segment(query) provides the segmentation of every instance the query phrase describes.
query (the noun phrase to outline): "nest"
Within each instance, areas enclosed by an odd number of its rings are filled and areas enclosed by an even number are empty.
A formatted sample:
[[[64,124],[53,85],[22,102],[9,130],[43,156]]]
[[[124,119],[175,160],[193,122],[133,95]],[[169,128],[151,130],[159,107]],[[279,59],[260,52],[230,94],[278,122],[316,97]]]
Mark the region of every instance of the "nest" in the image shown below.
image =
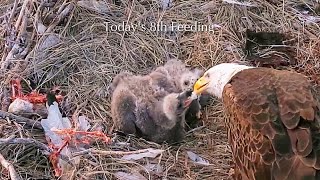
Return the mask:
[[[268,66],[300,72],[308,76],[317,89],[320,84],[320,34],[319,5],[312,1],[289,0],[284,2],[279,0],[253,0],[248,3],[225,0],[221,1],[169,1],[169,5],[154,0],[132,1],[112,1],[30,0],[8,0],[0,2],[1,35],[0,48],[2,55],[0,75],[1,81],[2,111],[6,110],[10,98],[9,84],[10,80],[17,77],[33,82],[32,89],[39,90],[59,86],[67,98],[62,107],[67,117],[77,112],[89,117],[92,125],[101,127],[105,133],[111,134],[113,122],[110,112],[110,99],[109,86],[114,76],[121,71],[130,71],[136,74],[145,74],[173,57],[183,60],[189,67],[199,67],[205,70],[213,65],[223,62],[237,62],[260,66]],[[126,142],[109,146],[97,141],[91,148],[100,151],[110,151],[106,154],[99,152],[81,155],[81,163],[74,171],[71,179],[116,179],[115,174],[120,171],[133,173],[138,172],[148,179],[232,179],[233,164],[225,130],[221,102],[213,98],[211,104],[203,111],[204,126],[191,131],[183,144],[173,146],[156,144],[133,137],[119,137],[117,142]],[[11,162],[18,175],[25,179],[56,179],[47,156],[42,153],[33,145],[16,145],[0,146],[0,151],[6,160]],[[27,137],[46,143],[43,132],[34,130],[3,119],[0,123],[0,138]],[[160,157],[135,161],[124,161],[116,151],[127,152],[151,147],[165,150]],[[187,157],[187,151],[192,151],[209,161],[210,165],[206,166],[194,163]],[[211,29],[192,31],[178,30],[176,25],[201,25]],[[0,179],[9,179],[9,174],[6,168],[0,167]],[[157,171],[146,168],[147,164],[157,165]],[[275,37],[281,37],[281,42],[267,41]],[[269,38],[268,32],[274,33]]]

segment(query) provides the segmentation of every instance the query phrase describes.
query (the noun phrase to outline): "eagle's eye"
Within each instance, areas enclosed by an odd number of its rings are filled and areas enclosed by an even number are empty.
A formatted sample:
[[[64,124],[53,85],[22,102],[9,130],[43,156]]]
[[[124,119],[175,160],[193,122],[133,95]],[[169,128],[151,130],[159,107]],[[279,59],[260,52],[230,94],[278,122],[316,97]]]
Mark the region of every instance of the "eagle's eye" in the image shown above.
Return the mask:
[[[185,86],[189,85],[189,82],[188,81],[184,81],[184,85],[187,85]]]

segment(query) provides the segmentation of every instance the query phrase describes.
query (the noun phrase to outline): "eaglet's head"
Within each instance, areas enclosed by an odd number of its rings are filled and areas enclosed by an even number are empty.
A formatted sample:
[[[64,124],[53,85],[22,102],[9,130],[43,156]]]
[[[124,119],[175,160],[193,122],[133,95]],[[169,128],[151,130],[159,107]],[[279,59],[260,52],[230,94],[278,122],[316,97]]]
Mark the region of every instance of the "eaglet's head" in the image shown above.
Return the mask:
[[[194,70],[184,72],[181,76],[181,78],[179,80],[179,84],[182,91],[188,91],[186,90],[192,89],[192,88],[196,81],[200,78],[203,73],[203,71],[199,69],[192,69]]]
[[[169,119],[172,121],[176,121],[183,116],[184,116],[184,114],[189,107],[193,99],[192,94],[192,90],[187,90],[189,91],[185,91],[179,94],[177,93],[172,93],[164,97],[163,104],[163,111],[164,113],[167,117]]]

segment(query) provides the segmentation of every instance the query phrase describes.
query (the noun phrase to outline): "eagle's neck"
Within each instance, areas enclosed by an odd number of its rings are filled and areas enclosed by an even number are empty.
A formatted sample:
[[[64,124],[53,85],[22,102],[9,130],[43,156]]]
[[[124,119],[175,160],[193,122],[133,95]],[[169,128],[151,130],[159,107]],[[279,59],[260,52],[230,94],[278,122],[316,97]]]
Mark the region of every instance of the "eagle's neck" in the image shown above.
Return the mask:
[[[222,97],[224,88],[233,77],[238,73],[246,69],[250,69],[255,67],[246,66],[242,65],[241,66],[237,66],[232,68],[223,70],[220,75],[218,79],[215,81],[216,83],[214,88],[213,88],[217,97],[221,99]]]

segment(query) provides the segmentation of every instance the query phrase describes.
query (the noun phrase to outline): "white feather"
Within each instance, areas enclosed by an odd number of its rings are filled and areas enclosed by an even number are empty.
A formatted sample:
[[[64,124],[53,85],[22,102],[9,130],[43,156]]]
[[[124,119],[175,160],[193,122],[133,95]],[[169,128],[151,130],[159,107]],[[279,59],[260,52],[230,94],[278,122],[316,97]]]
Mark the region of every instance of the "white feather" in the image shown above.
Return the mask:
[[[208,76],[210,80],[208,85],[207,92],[219,98],[223,98],[222,97],[223,90],[225,86],[230,80],[234,75],[243,70],[247,69],[254,68],[254,67],[232,63],[223,63],[212,67],[204,73],[204,76]]]

